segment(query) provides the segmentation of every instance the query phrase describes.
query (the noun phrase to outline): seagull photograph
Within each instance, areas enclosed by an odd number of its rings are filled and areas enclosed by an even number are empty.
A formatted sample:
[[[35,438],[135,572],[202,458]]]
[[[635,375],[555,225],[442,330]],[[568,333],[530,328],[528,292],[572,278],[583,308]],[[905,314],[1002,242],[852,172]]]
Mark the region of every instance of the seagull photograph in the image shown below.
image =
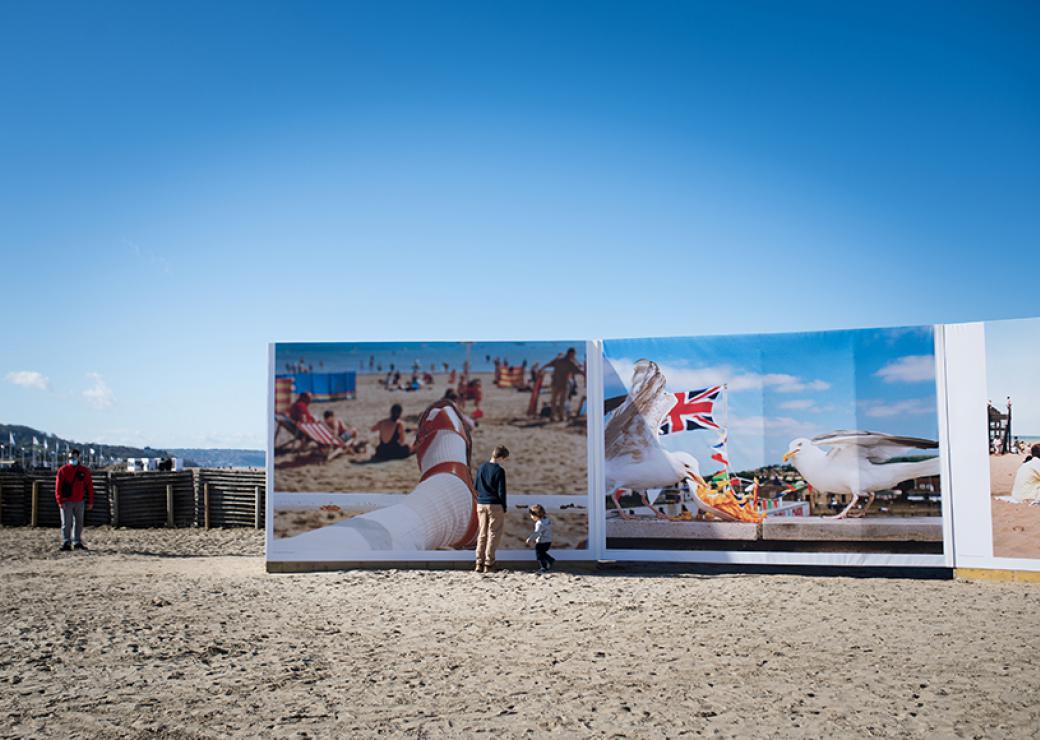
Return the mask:
[[[934,329],[929,326],[774,334],[604,340],[605,475],[609,541],[618,547],[649,548],[728,549],[739,536],[739,548],[763,550],[942,552],[942,491]],[[630,510],[632,492],[643,505]]]
[[[677,486],[686,481],[693,493],[693,502],[699,510],[723,520],[734,520],[733,516],[700,499],[696,493],[708,487],[701,474],[699,461],[692,454],[682,451],[670,451],[661,445],[660,430],[668,414],[678,404],[675,395],[666,391],[666,379],[656,363],[641,359],[634,367],[630,392],[608,420],[605,431],[605,466],[607,486],[620,516],[629,519],[619,500],[626,489],[639,493],[644,505],[660,518],[668,518],[648,499],[648,490]]]
[[[923,450],[936,450],[939,444],[932,440],[863,431],[836,431],[809,439],[801,438],[793,440],[783,458],[783,462],[790,462],[810,486],[821,492],[836,494],[851,494],[852,498],[844,509],[833,518],[842,519],[850,516],[863,517],[875,500],[876,492],[895,489],[900,483],[914,479],[940,475],[940,460],[937,456],[918,461],[892,461],[895,457],[906,456],[908,449]],[[856,510],[855,506],[861,496],[868,497],[863,509]]]

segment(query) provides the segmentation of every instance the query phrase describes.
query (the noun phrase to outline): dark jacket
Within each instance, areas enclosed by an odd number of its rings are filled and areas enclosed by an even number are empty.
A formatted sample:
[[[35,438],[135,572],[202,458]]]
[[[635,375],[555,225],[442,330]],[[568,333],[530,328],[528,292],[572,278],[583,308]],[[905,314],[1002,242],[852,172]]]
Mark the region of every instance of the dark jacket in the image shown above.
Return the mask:
[[[478,469],[475,483],[478,504],[484,504],[501,505],[504,509],[506,506],[506,473],[503,467],[495,463],[485,462]]]

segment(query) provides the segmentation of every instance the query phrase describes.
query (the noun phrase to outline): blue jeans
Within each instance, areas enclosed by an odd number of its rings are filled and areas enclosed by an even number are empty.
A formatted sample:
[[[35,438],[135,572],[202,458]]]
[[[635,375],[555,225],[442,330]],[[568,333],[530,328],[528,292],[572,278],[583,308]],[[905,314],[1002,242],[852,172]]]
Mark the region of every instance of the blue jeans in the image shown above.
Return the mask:
[[[62,544],[80,545],[85,515],[85,501],[61,503],[60,507],[62,538]]]

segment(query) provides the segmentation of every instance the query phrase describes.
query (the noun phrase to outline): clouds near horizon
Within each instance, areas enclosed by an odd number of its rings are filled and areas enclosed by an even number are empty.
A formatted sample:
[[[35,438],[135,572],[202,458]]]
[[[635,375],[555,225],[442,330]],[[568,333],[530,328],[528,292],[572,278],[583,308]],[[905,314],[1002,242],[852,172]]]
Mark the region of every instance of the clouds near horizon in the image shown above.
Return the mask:
[[[25,370],[20,371],[12,371],[7,373],[5,378],[9,383],[26,388],[45,391],[50,389],[50,381],[45,375],[37,371]]]

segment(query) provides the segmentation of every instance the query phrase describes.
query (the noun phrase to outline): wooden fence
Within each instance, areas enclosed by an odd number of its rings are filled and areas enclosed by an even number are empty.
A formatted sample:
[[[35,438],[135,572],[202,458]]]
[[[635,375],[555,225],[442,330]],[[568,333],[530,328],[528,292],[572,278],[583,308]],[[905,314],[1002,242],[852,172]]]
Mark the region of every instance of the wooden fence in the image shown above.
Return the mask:
[[[199,471],[195,519],[199,526],[210,527],[249,527],[262,528],[265,524],[265,472],[209,470],[205,469]]]
[[[180,472],[102,473],[94,475],[94,508],[86,514],[86,524],[141,528],[154,527],[263,527],[266,489],[264,471],[194,469]],[[60,525],[60,514],[54,493],[55,483],[54,473],[33,472],[27,473],[0,472],[0,525],[54,527]]]

